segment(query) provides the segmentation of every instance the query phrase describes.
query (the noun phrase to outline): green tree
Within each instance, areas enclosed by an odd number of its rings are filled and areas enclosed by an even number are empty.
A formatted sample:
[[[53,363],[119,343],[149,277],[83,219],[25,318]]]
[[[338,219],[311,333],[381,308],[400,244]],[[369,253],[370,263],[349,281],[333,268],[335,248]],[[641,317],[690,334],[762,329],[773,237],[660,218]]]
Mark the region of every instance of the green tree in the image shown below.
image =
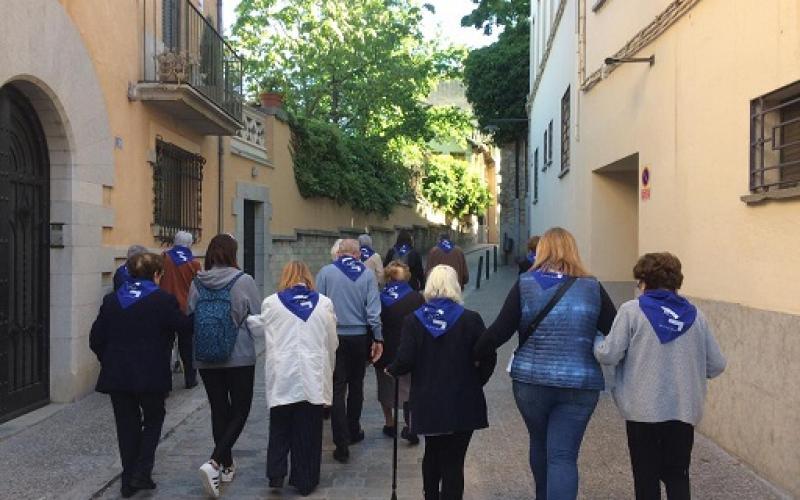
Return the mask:
[[[484,212],[491,202],[491,196],[485,182],[478,176],[468,171],[467,162],[447,156],[432,156],[426,164],[425,173],[421,183],[422,193],[433,207],[443,211],[450,218],[459,220],[468,215],[478,215]]]
[[[500,144],[525,136],[525,123],[515,122],[502,122],[509,119],[522,119],[526,117],[525,106],[529,88],[529,59],[530,29],[528,21],[521,21],[512,26],[507,26],[496,42],[488,46],[471,51],[466,59],[464,72],[467,89],[467,99],[472,105],[479,124],[484,128],[491,126],[495,127],[495,141]]]
[[[528,19],[530,14],[530,0],[471,0],[477,5],[471,13],[463,17],[461,22],[462,26],[472,26],[478,29],[483,29],[484,33],[488,35],[492,33],[495,26],[514,26]]]

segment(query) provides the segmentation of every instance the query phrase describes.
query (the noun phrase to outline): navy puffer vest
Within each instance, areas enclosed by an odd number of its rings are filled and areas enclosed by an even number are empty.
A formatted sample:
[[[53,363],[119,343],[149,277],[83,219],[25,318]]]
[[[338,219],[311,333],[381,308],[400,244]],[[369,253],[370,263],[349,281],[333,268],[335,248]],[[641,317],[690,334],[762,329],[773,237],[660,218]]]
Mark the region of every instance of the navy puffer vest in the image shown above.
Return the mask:
[[[511,376],[516,381],[547,386],[581,389],[604,390],[604,381],[601,369],[593,354],[593,344],[597,329],[597,324],[601,308],[600,286],[596,279],[587,277],[578,279],[541,323],[535,332],[517,352],[512,365]],[[546,290],[539,285],[531,271],[520,276],[521,316],[519,331],[524,332],[560,287],[553,286]]]

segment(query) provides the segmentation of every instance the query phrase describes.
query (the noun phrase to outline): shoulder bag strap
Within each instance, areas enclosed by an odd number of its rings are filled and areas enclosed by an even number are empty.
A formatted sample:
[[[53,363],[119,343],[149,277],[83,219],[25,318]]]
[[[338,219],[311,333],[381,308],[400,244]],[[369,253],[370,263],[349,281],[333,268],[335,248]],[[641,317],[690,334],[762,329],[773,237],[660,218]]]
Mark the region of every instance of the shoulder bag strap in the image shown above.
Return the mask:
[[[527,329],[527,339],[531,338],[533,334],[540,324],[551,311],[577,279],[576,277],[569,277],[566,281],[561,284],[559,288],[550,300],[534,319]]]

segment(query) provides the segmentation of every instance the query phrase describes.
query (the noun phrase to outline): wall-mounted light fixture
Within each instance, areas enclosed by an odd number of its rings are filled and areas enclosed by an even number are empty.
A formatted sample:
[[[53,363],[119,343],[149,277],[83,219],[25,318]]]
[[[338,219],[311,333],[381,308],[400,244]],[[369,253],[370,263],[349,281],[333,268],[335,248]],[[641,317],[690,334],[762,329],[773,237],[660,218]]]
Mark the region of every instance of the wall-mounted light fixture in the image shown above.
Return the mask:
[[[650,57],[644,58],[619,58],[609,57],[605,58],[605,64],[608,65],[620,64],[629,63],[649,63],[650,66],[653,66],[655,62],[655,56],[651,55]]]

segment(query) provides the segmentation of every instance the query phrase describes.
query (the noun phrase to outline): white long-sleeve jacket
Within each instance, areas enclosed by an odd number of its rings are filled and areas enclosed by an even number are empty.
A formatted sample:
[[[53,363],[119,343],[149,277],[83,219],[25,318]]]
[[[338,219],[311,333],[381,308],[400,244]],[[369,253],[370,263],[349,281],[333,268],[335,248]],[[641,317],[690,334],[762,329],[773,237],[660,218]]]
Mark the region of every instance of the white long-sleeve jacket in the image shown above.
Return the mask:
[[[263,332],[265,339],[265,374],[267,403],[270,408],[304,401],[314,404],[332,405],[332,382],[338,338],[336,331],[336,317],[333,305],[330,299],[320,293],[318,305],[305,322],[287,309],[274,293],[263,301],[261,315],[249,316],[248,323],[253,333]]]

